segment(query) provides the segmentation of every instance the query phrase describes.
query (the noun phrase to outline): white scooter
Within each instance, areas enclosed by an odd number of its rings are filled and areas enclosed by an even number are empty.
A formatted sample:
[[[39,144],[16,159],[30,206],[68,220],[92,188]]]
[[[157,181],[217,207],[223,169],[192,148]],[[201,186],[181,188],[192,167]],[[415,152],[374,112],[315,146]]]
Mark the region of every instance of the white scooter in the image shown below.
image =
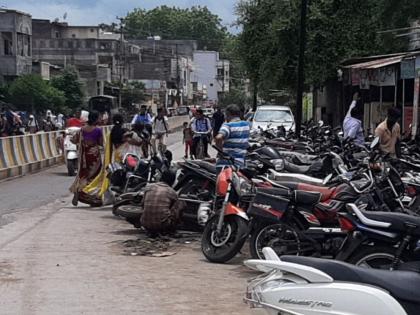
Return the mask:
[[[412,315],[419,314],[420,306],[420,274],[412,271],[393,271],[363,268],[337,261],[309,257],[289,256],[282,256],[281,260],[270,247],[262,249],[267,260],[246,260],[244,264],[255,270],[265,272],[265,274],[254,279],[249,283],[246,295],[245,302],[259,314],[282,315],[405,315]]]
[[[65,162],[67,167],[68,174],[69,176],[73,176],[75,175],[78,168],[78,151],[77,144],[75,144],[71,141],[74,135],[80,131],[80,127],[70,127],[65,130],[65,135],[63,143],[64,151]]]

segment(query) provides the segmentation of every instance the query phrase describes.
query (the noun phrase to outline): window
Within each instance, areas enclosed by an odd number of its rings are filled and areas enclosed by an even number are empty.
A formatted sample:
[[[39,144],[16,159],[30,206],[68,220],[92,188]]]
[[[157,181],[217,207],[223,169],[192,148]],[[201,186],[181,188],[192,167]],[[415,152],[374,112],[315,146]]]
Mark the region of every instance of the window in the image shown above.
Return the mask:
[[[210,87],[213,87],[213,83],[210,83]]]
[[[94,30],[93,27],[92,29],[91,27],[90,32],[92,32],[93,34]]]
[[[13,55],[13,48],[12,33],[10,32],[2,32],[1,35],[3,41],[4,51],[3,50],[4,55]]]
[[[58,38],[60,38],[60,35],[58,31],[55,32],[55,37]]]
[[[223,75],[223,69],[222,68],[218,68],[217,71],[217,75],[220,77],[224,76]]]
[[[72,38],[76,38],[76,34],[72,34]]]

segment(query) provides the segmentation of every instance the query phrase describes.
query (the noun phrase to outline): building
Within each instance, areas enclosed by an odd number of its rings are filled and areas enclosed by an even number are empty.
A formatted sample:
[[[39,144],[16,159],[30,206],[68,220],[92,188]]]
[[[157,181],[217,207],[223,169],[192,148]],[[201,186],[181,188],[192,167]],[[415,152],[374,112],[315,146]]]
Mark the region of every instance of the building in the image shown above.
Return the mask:
[[[0,9],[0,82],[10,81],[15,79],[18,76],[31,73],[32,63],[32,32],[31,17],[30,15],[16,10]]]
[[[227,60],[221,60],[219,57],[219,53],[215,51],[195,51],[193,55],[194,65],[191,82],[198,82],[204,85],[207,89],[207,99],[210,104],[217,102],[223,93],[229,92],[230,72],[230,62]]]
[[[151,81],[166,82],[166,86],[159,84],[161,87],[160,92],[154,94],[154,101],[159,105],[164,105],[168,107],[175,107],[182,104],[182,105],[191,103],[193,99],[193,92],[191,84],[191,74],[193,67],[193,54],[197,47],[197,42],[193,40],[161,40],[158,36],[143,40],[130,40],[131,43],[141,47],[141,61],[133,66],[129,75],[131,80],[139,80],[144,82]]]
[[[76,67],[78,71],[85,88],[85,95],[89,97],[106,94],[105,87],[113,82],[119,82],[124,83],[128,81],[131,65],[140,61],[140,48],[127,42],[118,34],[104,31],[98,26],[70,26],[66,23],[52,22],[48,20],[32,19],[33,39],[33,58],[35,62],[47,62],[64,68],[69,65]]]

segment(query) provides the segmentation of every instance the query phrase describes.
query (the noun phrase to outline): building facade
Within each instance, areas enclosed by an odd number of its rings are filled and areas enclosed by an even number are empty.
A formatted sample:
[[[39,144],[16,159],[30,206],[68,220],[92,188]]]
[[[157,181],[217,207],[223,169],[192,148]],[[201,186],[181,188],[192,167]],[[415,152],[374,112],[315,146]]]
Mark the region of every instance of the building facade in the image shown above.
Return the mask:
[[[33,37],[33,60],[39,62],[47,62],[64,68],[69,65],[74,66],[78,71],[85,88],[85,96],[90,97],[105,94],[104,89],[105,85],[114,82],[119,82],[124,83],[128,81],[131,66],[140,61],[140,48],[127,42],[118,34],[106,32],[97,26],[70,26],[65,23],[51,22],[47,20],[32,19]]]
[[[200,83],[206,87],[207,93],[207,101],[212,104],[217,102],[223,93],[229,92],[230,72],[230,62],[227,60],[221,60],[219,57],[219,53],[215,51],[195,51],[193,57],[194,66],[193,67],[193,72],[191,78],[191,82],[195,82]]]
[[[31,17],[30,15],[16,10],[0,9],[0,82],[10,81],[15,79],[18,76],[31,73],[32,63],[32,32]]]

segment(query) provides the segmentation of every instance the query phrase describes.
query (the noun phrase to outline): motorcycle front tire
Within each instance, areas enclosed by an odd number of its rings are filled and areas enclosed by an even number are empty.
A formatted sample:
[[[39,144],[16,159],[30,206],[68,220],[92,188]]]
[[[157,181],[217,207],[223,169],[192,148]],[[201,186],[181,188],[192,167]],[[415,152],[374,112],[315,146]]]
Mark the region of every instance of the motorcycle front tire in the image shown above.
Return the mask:
[[[225,234],[227,228],[228,235],[224,235],[227,239],[219,241],[222,244],[215,244],[217,224],[219,217],[214,215],[207,223],[203,232],[201,246],[202,251],[207,260],[216,263],[224,263],[232,259],[242,248],[248,236],[248,225],[247,221],[240,217],[235,215],[229,215],[224,218],[224,222],[221,234]],[[230,246],[225,246],[224,241],[230,243]]]

